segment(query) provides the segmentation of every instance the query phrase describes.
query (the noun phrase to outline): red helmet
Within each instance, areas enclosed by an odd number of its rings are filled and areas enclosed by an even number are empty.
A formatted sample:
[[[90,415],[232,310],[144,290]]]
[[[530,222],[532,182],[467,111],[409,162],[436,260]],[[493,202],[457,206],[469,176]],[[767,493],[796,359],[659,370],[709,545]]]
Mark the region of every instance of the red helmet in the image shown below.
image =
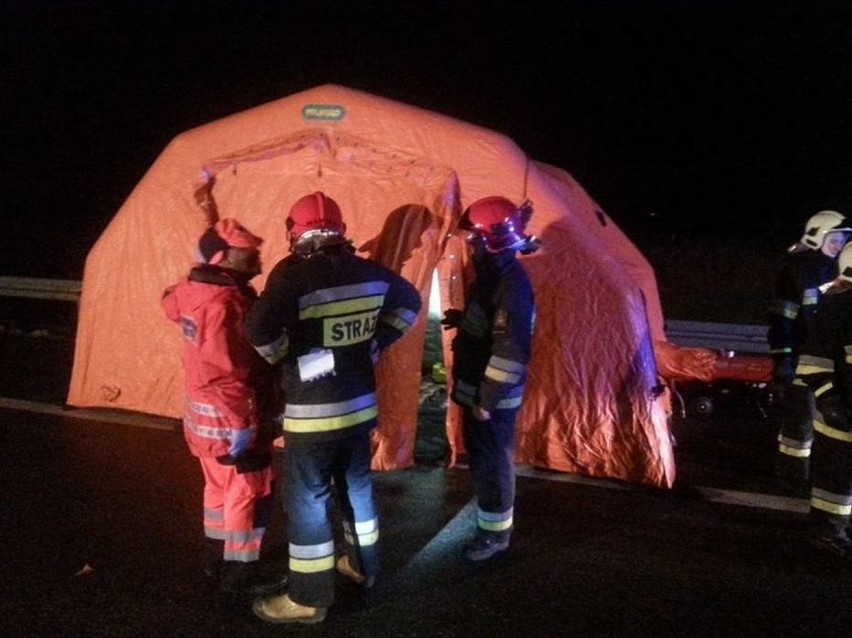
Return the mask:
[[[199,241],[198,248],[200,259],[203,263],[214,265],[225,259],[227,248],[259,249],[264,240],[252,234],[236,220],[231,218],[226,218],[218,221],[203,234]]]
[[[495,253],[507,250],[519,250],[525,247],[528,242],[528,238],[524,233],[525,227],[532,213],[532,205],[528,200],[519,207],[506,198],[498,196],[489,196],[478,200],[473,203],[464,211],[459,227],[470,231],[484,240],[485,247],[488,252]]]
[[[320,230],[344,234],[346,229],[339,206],[335,201],[321,192],[317,191],[301,198],[291,207],[286,223],[289,233],[297,238],[306,232]]]
[[[339,206],[335,201],[320,191],[316,191],[297,200],[291,208],[286,221],[286,226],[290,237],[291,249],[300,252],[310,252],[319,246],[343,242],[346,229]],[[299,245],[306,250],[296,250]]]

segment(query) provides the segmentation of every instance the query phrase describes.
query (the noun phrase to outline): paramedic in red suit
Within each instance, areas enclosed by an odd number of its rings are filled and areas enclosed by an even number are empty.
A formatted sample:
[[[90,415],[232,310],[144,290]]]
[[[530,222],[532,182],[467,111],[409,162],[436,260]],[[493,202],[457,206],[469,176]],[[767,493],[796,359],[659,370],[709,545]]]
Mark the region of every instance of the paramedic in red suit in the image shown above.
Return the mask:
[[[834,279],[836,272],[836,258],[852,231],[843,215],[835,211],[824,210],[817,213],[808,220],[801,240],[790,248],[776,284],[775,296],[768,313],[769,328],[767,337],[774,362],[773,375],[773,387],[779,399],[781,418],[775,473],[781,483],[794,493],[804,494],[807,490],[813,431],[806,381],[796,374],[799,349],[806,339],[818,312],[821,287]]]
[[[257,296],[248,282],[261,271],[258,247],[263,242],[233,219],[222,219],[204,233],[198,243],[198,263],[184,279],[164,291],[162,302],[167,317],[179,324],[184,340],[185,396],[184,435],[191,453],[199,459],[205,480],[203,500],[206,576],[217,578],[221,590],[259,595],[280,590],[286,585],[286,576],[265,576],[259,566],[261,544],[272,506],[273,467],[271,463],[272,439],[259,437],[260,418],[253,382],[257,373],[264,374],[265,364],[244,337],[244,317]]]
[[[473,203],[463,214],[459,227],[468,231],[468,241],[472,244],[475,276],[464,311],[448,310],[443,323],[449,328],[458,328],[452,343],[453,359],[452,374],[453,380],[452,399],[463,408],[463,437],[477,500],[477,527],[473,539],[464,549],[463,558],[476,563],[490,559],[508,548],[514,522],[515,477],[514,468],[515,419],[521,403],[530,355],[535,312],[534,296],[528,276],[516,256],[517,250],[527,255],[539,247],[538,239],[524,235],[524,228],[532,213],[531,203],[525,202],[520,208],[504,197],[486,197]]]
[[[282,423],[285,442],[283,463],[284,499],[288,520],[290,585],[286,594],[256,598],[252,611],[264,621],[275,623],[321,623],[333,601],[336,570],[362,587],[372,586],[379,568],[378,548],[379,528],[372,488],[370,431],[377,425],[377,404],[374,366],[380,352],[398,339],[414,324],[422,302],[418,290],[401,276],[379,264],[356,255],[345,235],[346,228],[338,204],[322,192],[313,192],[294,202],[286,221],[292,253],[276,265],[246,322],[247,338],[268,362],[279,365],[285,401]],[[345,545],[337,559],[329,508],[332,496],[340,509]]]

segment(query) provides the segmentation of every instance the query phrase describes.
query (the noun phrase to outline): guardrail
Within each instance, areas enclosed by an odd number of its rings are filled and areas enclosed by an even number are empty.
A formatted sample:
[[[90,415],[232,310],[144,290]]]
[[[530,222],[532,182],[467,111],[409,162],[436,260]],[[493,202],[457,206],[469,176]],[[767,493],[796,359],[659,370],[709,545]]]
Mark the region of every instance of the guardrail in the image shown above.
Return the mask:
[[[78,302],[83,282],[75,280],[46,279],[0,276],[0,296],[17,297]]]
[[[672,344],[684,347],[702,347],[716,350],[760,354],[769,354],[769,349],[766,339],[767,326],[701,322],[678,320],[666,320],[666,336]],[[0,276],[0,296],[23,297],[78,302],[83,282],[76,280],[46,279]]]
[[[764,325],[751,325],[715,323],[675,320],[667,320],[665,324],[667,337],[672,344],[685,347],[702,347],[714,350],[729,351],[746,354],[769,354],[770,350],[767,341],[767,336],[768,327]]]

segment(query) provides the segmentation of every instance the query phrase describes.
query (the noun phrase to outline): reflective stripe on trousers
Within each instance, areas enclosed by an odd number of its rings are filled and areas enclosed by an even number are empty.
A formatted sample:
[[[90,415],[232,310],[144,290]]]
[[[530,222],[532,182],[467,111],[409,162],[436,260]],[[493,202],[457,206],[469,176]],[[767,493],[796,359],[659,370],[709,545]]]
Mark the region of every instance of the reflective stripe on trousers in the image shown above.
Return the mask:
[[[511,531],[513,524],[513,507],[515,494],[514,441],[514,428],[517,409],[491,411],[492,418],[485,422],[476,420],[469,408],[465,407],[463,411],[463,438],[476,495],[478,508],[477,525],[478,529],[484,532],[508,535]]]
[[[352,549],[361,572],[367,577],[378,573],[378,523],[373,497],[369,432],[365,430],[342,439],[319,442],[287,441],[284,450],[285,501],[289,522],[290,558],[290,578],[289,593],[292,600],[301,604],[317,607],[329,607],[334,601],[335,560],[333,528],[329,513],[329,500],[333,490],[348,532],[347,539],[353,541]]]

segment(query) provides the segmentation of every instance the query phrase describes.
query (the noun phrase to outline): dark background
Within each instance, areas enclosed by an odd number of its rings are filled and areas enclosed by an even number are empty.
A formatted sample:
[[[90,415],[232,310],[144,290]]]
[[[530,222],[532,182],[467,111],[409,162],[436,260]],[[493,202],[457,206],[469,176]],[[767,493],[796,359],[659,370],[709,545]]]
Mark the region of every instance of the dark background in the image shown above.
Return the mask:
[[[262,2],[42,1],[8,0],[0,3],[0,122],[3,144],[0,197],[5,229],[0,235],[0,274],[80,279],[87,251],[162,149],[182,131],[316,85],[336,83],[436,111],[507,134],[533,159],[566,168],[637,242],[658,270],[663,296],[671,295],[670,273],[657,252],[733,239],[742,242],[728,259],[749,260],[749,245],[780,252],[799,237],[805,219],[824,207],[851,211],[852,115],[852,2],[675,1],[485,2]]]

